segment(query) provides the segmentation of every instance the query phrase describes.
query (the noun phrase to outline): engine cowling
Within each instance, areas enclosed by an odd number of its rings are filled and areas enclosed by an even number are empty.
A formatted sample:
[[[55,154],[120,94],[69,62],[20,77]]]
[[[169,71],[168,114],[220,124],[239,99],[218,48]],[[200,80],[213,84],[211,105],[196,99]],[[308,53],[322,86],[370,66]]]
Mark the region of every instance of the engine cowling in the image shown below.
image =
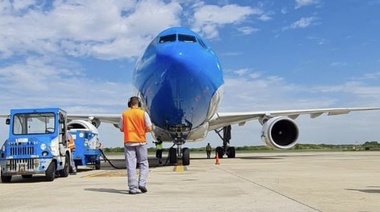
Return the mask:
[[[89,130],[95,133],[96,134],[98,134],[98,130],[96,126],[89,122],[84,120],[73,120],[68,123],[68,128],[72,130],[77,130],[84,129]]]
[[[75,141],[76,149],[81,148],[83,149],[78,152],[78,155],[83,153],[79,153],[80,152],[84,151],[83,147],[87,150],[94,150],[98,149],[101,145],[99,141],[99,133],[97,128],[93,124],[88,121],[82,120],[72,120],[67,124],[70,133],[73,137],[74,141]],[[80,140],[78,141],[83,141],[84,143],[78,146],[77,139],[76,141],[78,135],[80,139],[81,138],[84,138],[84,140]]]
[[[261,138],[267,145],[272,147],[276,149],[289,149],[295,145],[298,138],[299,132],[297,124],[289,117],[284,117],[280,116],[278,117],[274,117],[267,120],[263,125]]]

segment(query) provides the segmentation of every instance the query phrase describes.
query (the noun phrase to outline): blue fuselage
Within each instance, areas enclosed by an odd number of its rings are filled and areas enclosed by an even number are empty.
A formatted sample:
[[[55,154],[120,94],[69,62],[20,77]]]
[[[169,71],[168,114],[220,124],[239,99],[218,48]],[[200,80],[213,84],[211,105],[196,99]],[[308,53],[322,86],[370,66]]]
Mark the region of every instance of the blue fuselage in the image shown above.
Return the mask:
[[[162,32],[150,43],[142,57],[137,64],[134,77],[134,84],[138,91],[154,125],[166,131],[173,132],[181,130],[185,138],[189,130],[196,128],[204,123],[215,113],[215,109],[220,102],[212,102],[213,97],[217,91],[223,84],[223,78],[222,71],[217,58],[213,51],[205,44],[197,34],[185,28],[175,27],[166,30]]]

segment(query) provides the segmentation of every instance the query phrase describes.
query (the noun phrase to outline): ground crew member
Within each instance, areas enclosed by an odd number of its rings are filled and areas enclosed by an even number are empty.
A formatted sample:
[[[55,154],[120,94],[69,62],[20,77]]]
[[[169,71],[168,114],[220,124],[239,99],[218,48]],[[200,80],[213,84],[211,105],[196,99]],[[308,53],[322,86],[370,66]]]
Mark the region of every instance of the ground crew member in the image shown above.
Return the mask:
[[[69,148],[71,153],[70,158],[70,174],[75,175],[76,175],[77,169],[76,171],[76,166],[73,158],[75,149],[75,145],[74,140],[71,134],[69,133],[67,134],[68,138],[68,148]]]
[[[156,142],[152,142],[155,143],[156,147],[156,157],[158,160],[159,164],[162,164],[162,155],[163,147],[163,143],[160,137],[158,137]]]
[[[138,97],[134,96],[129,99],[128,104],[129,109],[123,110],[119,126],[120,130],[124,135],[124,148],[127,172],[129,190],[129,194],[138,194],[138,189],[143,193],[147,192],[146,183],[147,178],[149,170],[148,155],[147,151],[146,138],[146,133],[152,131],[152,124],[149,115],[145,111],[140,108],[141,104]],[[138,165],[140,170],[138,179],[137,181],[136,174],[136,162]]]
[[[206,152],[208,160],[210,157],[211,152],[212,148],[209,142],[206,147]]]

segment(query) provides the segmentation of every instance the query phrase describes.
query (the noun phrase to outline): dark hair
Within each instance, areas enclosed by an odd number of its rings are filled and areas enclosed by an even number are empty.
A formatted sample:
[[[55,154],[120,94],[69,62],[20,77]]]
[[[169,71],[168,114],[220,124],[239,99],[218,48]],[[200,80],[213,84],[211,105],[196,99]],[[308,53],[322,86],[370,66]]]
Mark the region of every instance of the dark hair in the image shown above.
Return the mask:
[[[128,103],[128,107],[131,107],[135,105],[138,105],[138,107],[141,107],[141,105],[139,97],[135,96],[133,96],[129,99]]]

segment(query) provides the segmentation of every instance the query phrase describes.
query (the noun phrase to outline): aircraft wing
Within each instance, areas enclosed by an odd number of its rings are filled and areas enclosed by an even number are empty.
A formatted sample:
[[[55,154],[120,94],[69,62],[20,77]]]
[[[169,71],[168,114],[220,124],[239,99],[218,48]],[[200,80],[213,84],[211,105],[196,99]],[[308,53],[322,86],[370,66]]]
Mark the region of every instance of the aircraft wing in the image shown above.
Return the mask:
[[[108,123],[116,125],[118,124],[121,116],[121,114],[67,114],[67,118],[70,120],[74,120],[76,119],[92,121]]]
[[[294,120],[300,115],[310,115],[310,118],[316,118],[325,113],[329,116],[336,115],[347,114],[352,111],[363,111],[380,110],[380,107],[358,107],[354,108],[336,108],[314,109],[288,110],[267,111],[249,112],[236,112],[216,113],[209,123],[209,131],[221,128],[230,125],[235,124],[244,125],[248,121],[258,119],[262,119],[267,117],[286,116]]]

